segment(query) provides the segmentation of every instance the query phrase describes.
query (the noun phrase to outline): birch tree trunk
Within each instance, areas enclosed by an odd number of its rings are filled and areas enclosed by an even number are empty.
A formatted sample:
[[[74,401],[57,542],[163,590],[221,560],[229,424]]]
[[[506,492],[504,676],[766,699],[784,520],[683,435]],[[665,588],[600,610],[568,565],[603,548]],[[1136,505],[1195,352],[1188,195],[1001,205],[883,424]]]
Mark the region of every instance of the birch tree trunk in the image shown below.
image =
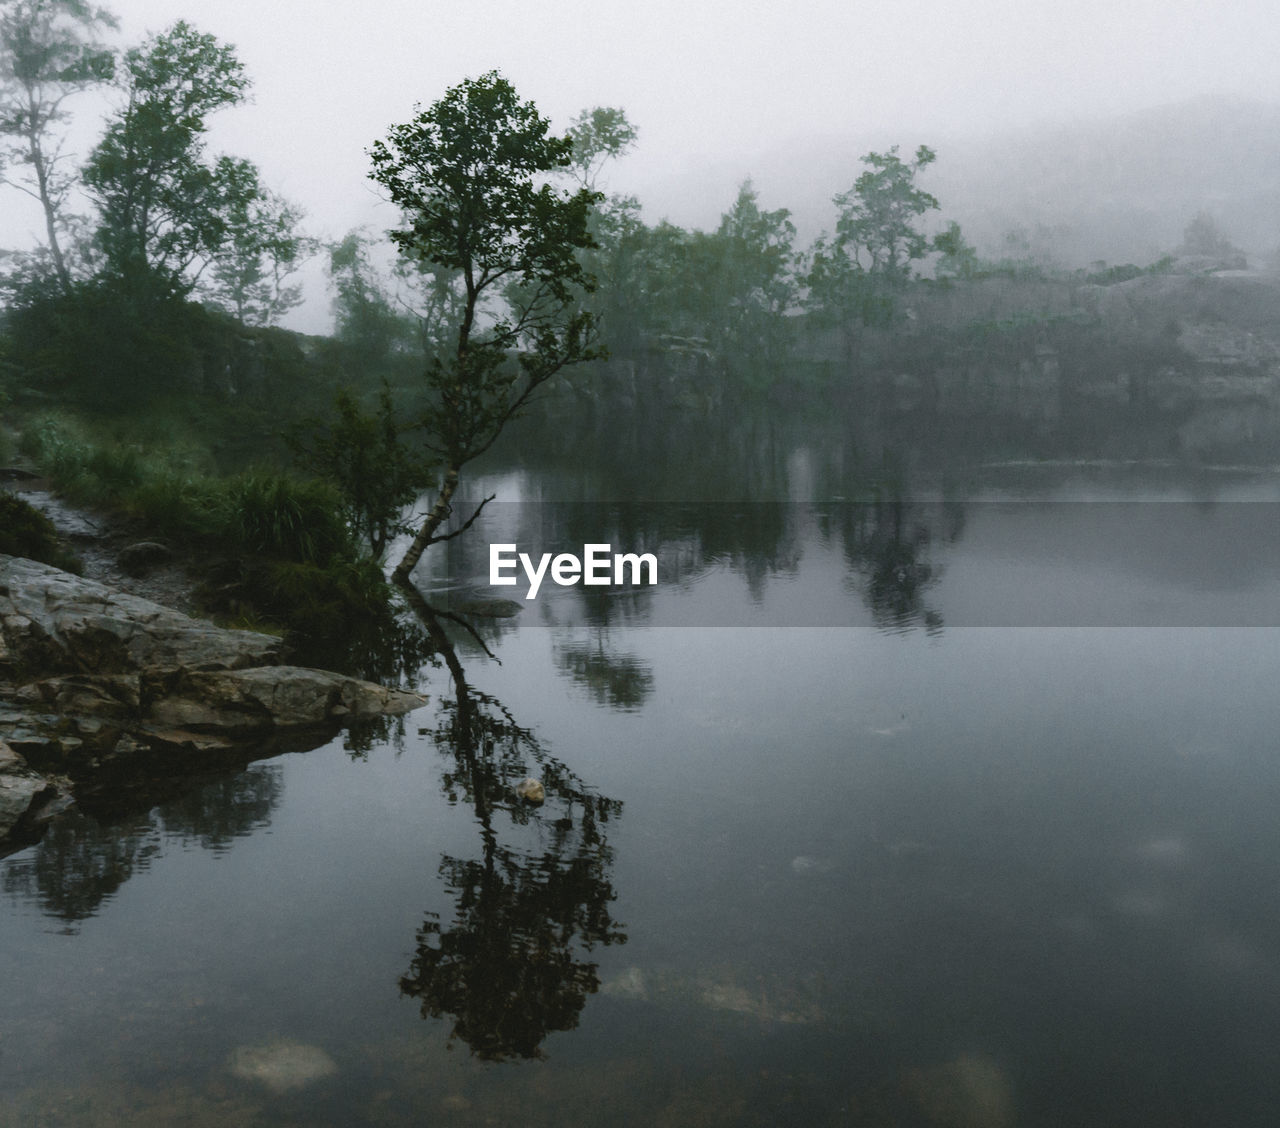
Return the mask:
[[[392,573],[392,578],[396,583],[407,586],[410,582],[410,575],[420,560],[425,550],[432,542],[436,532],[451,513],[451,500],[458,486],[460,466],[450,464],[444,476],[437,499],[406,553]]]

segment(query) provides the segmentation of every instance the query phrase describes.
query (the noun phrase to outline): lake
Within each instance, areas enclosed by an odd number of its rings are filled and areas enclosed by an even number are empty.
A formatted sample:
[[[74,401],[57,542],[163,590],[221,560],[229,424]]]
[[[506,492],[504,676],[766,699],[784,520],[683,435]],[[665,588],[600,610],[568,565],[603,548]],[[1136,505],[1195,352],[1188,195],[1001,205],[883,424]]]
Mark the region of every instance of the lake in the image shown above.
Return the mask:
[[[75,810],[2,866],[0,1077],[7,1098],[0,1123],[18,1125],[937,1125],[960,1126],[1271,1124],[1280,1101],[1280,521],[1280,475],[1268,469],[1081,462],[989,463],[868,478],[831,453],[783,443],[746,472],[710,478],[658,457],[639,487],[565,466],[498,465],[468,487],[471,498],[497,495],[474,528],[425,560],[417,581],[431,606],[454,613],[479,593],[524,604],[516,617],[430,624],[437,657],[413,676],[432,700],[405,720],[188,784],[155,806]],[[590,541],[656,554],[658,585],[488,590],[488,545],[500,539],[534,553],[576,551]],[[527,774],[545,782],[546,804],[524,805],[511,790]]]

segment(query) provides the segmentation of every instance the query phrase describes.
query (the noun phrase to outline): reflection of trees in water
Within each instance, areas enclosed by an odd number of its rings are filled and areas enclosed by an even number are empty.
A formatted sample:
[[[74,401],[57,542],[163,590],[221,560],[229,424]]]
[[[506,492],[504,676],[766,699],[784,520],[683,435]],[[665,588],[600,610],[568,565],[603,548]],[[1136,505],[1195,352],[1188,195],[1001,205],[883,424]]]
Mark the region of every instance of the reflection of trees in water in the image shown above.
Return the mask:
[[[654,553],[662,587],[692,584],[715,570],[740,575],[753,602],[763,603],[771,580],[798,574],[805,550],[815,538],[841,546],[848,572],[847,590],[856,593],[871,611],[875,625],[891,630],[942,630],[942,611],[927,605],[927,594],[940,580],[939,550],[963,535],[964,511],[961,502],[923,503],[906,500],[908,490],[880,488],[892,500],[823,502],[733,502],[674,505],[540,502],[519,507],[519,526],[509,533],[523,552],[581,552],[584,544],[610,544],[614,551]],[[642,625],[651,617],[654,587],[575,586],[572,601],[541,602],[554,589],[548,577],[526,614],[537,608],[544,621],[564,625],[581,616],[601,633],[617,626]],[[588,686],[596,699],[630,709],[647,697],[647,673],[631,660],[581,643],[556,647],[557,666],[574,681]],[[462,574],[487,573],[488,542],[482,537],[458,551]],[[811,598],[827,603],[833,595],[813,588]],[[629,694],[642,691],[634,702]]]
[[[941,612],[926,605],[924,593],[938,582],[942,569],[931,560],[931,550],[938,538],[953,542],[963,530],[963,510],[959,505],[935,506],[895,501],[880,503],[839,506],[836,515],[853,586],[861,591],[879,627],[901,631],[921,624],[930,634],[940,632],[944,624]]]
[[[121,824],[104,824],[74,809],[53,822],[37,846],[26,855],[9,859],[2,876],[5,892],[18,899],[36,903],[45,914],[64,923],[64,931],[75,932],[77,923],[95,915],[102,903],[111,898],[128,879],[148,866],[162,851],[162,834],[155,820],[149,816]]]
[[[600,987],[595,963],[582,959],[579,952],[626,940],[608,911],[615,894],[606,874],[608,850],[579,843],[533,854],[498,845],[494,835],[486,835],[480,859],[441,858],[440,872],[458,905],[453,920],[445,925],[432,913],[417,934],[417,951],[399,986],[405,995],[419,999],[424,1017],[453,1017],[452,1035],[466,1042],[477,1056],[490,1060],[536,1057],[547,1034],[575,1028],[587,997]]]
[[[609,876],[613,858],[604,834],[605,825],[621,812],[622,802],[596,795],[564,764],[549,755],[531,731],[520,726],[500,701],[471,687],[443,626],[420,599],[410,598],[445,660],[454,684],[454,699],[442,701],[434,738],[452,759],[443,779],[449,800],[471,805],[480,828],[481,850],[478,858],[442,857],[439,871],[456,904],[452,921],[430,913],[417,935],[417,951],[400,984],[401,992],[418,1000],[424,1017],[453,1019],[451,1037],[461,1038],[478,1057],[491,1060],[537,1056],[548,1033],[575,1028],[587,996],[599,988],[596,964],[584,957],[596,947],[626,941],[609,909],[616,896]],[[538,775],[546,790],[546,805],[533,808],[514,797],[515,784],[529,774]]]
[[[153,859],[163,854],[165,838],[176,837],[183,843],[198,842],[202,846],[222,853],[234,840],[268,824],[281,796],[282,778],[279,766],[260,765],[202,785],[144,815],[98,817],[75,807],[54,820],[38,844],[24,855],[9,859],[3,871],[3,888],[10,896],[37,904],[45,914],[64,923],[70,932],[81,921],[92,917],[134,874],[147,869]]]
[[[283,771],[278,765],[256,765],[242,772],[190,792],[176,801],[159,808],[156,813],[166,834],[177,838],[184,844],[195,843],[218,854],[225,852],[236,838],[243,837],[270,824],[272,814],[280,804],[283,788]]]
[[[584,686],[597,704],[624,711],[634,711],[640,708],[652,692],[655,683],[650,668],[633,655],[611,653],[605,649],[602,635],[597,634],[595,641],[567,641],[556,643],[553,648],[556,663],[576,684]]]

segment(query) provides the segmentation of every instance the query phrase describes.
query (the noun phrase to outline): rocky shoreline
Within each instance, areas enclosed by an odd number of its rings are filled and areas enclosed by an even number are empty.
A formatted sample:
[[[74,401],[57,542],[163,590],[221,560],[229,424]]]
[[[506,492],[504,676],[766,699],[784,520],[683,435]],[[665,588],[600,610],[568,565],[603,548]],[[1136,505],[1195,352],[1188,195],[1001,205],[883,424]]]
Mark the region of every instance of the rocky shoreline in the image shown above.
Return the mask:
[[[43,822],[74,802],[80,789],[94,787],[104,774],[131,769],[180,773],[238,760],[245,763],[280,750],[282,740],[292,749],[318,746],[353,720],[407,713],[425,703],[425,697],[326,671],[282,664],[281,640],[255,632],[223,629],[127,591],[22,558],[0,555],[0,854],[29,840]]]

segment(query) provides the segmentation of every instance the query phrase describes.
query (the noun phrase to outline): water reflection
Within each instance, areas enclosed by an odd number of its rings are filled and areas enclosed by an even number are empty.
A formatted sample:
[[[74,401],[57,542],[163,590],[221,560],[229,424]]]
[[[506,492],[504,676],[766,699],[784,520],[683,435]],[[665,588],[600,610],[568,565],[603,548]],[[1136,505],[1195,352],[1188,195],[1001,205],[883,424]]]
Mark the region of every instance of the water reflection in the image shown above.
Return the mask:
[[[419,1001],[423,1017],[452,1019],[451,1037],[465,1042],[476,1056],[488,1060],[538,1057],[548,1034],[575,1028],[587,997],[600,987],[596,964],[586,957],[596,946],[623,943],[626,937],[610,912],[616,894],[611,881],[612,854],[604,834],[607,823],[621,814],[622,802],[595,794],[569,767],[548,754],[531,731],[520,726],[501,702],[471,686],[442,622],[414,592],[411,601],[451,674],[454,698],[443,700],[433,738],[452,761],[443,779],[450,803],[467,803],[474,811],[481,844],[477,857],[442,856],[439,872],[456,906],[448,922],[432,911],[417,933],[415,956],[400,982],[401,993]],[[546,791],[545,805],[534,808],[515,797],[515,783],[532,774],[541,779]]]
[[[654,679],[650,668],[633,655],[613,653],[606,649],[603,632],[596,631],[592,639],[585,641],[562,641],[553,645],[553,653],[557,665],[574,683],[585,687],[593,700],[600,705],[627,712],[640,709],[653,691]]]
[[[65,811],[51,823],[37,845],[23,855],[10,858],[3,870],[2,885],[8,895],[38,905],[44,914],[62,923],[64,932],[74,933],[79,923],[95,915],[133,875],[146,870],[164,851],[166,840],[197,844],[215,852],[225,852],[234,841],[268,825],[282,797],[282,771],[277,765],[257,765],[224,777],[188,782],[185,791],[169,780],[169,793],[179,790],[176,798],[153,808],[145,798],[144,813],[96,808],[91,803]]]
[[[920,625],[930,634],[941,634],[944,620],[941,611],[925,604],[925,593],[938,583],[942,570],[932,557],[933,546],[939,538],[950,544],[960,539],[965,520],[963,506],[955,502],[943,508],[913,504],[900,499],[885,503],[840,506],[836,518],[850,575],[848,585],[861,593],[872,612],[877,626],[899,632]]]
[[[766,608],[775,588],[787,590],[788,618],[776,624],[812,626],[866,622],[865,607],[876,627],[895,632],[921,628],[936,635],[944,626],[943,610],[933,602],[946,560],[966,532],[966,503],[911,501],[909,488],[898,485],[876,501],[698,503],[663,505],[543,501],[506,503],[490,507],[490,522],[474,537],[451,544],[447,576],[457,587],[441,594],[446,605],[465,612],[488,577],[490,543],[512,543],[535,560],[543,553],[583,554],[585,545],[609,545],[614,552],[651,553],[657,560],[658,585],[560,587],[545,578],[534,601],[525,600],[528,581],[522,572],[515,587],[483,588],[485,594],[511,597],[528,618],[559,627],[587,624],[603,638],[614,630],[667,622],[674,612],[678,626],[734,626],[752,622],[741,603],[722,582],[707,586],[705,603],[693,602],[675,611],[661,602],[665,592],[692,593],[705,581],[724,573],[738,580],[754,609]],[[573,681],[590,686],[595,699],[625,708],[637,707],[647,694],[644,670],[620,656],[605,657],[604,647],[577,643],[556,646],[556,663]],[[512,618],[482,628],[490,640],[520,621]]]

